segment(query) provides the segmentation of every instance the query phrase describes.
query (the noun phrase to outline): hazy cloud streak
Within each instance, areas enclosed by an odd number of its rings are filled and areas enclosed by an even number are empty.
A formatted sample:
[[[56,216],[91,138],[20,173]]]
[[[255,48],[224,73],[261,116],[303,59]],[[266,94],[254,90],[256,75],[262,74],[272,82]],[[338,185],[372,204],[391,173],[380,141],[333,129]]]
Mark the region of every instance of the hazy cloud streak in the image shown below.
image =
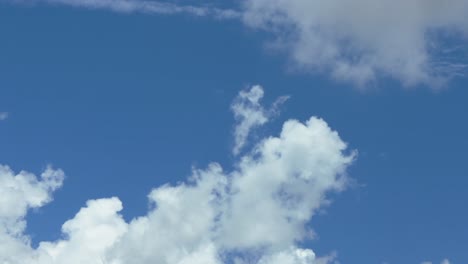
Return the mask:
[[[5,120],[9,117],[9,113],[7,112],[0,112],[0,121]]]
[[[60,5],[65,5],[85,8],[110,10],[115,12],[128,13],[135,13],[133,12],[152,14],[186,14],[203,17],[204,16],[220,19],[230,19],[239,17],[240,13],[234,10],[226,9],[222,9],[214,7],[199,5],[201,6],[181,5],[173,3],[160,1],[130,0],[34,0],[34,3],[44,3]],[[31,4],[31,1],[24,1],[20,0],[15,2]]]

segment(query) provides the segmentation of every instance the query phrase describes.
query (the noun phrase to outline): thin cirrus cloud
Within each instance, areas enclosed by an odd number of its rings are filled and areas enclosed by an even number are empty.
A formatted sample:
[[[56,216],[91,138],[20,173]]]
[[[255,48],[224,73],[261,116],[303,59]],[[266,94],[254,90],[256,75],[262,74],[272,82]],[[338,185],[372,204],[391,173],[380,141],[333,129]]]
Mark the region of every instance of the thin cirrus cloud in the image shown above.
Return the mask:
[[[93,9],[105,9],[122,13],[132,13],[161,14],[165,15],[176,14],[187,14],[197,16],[207,16],[220,19],[231,19],[241,16],[236,10],[216,8],[217,7],[205,6],[181,5],[169,2],[159,1],[135,0],[37,0],[29,1],[17,0],[16,2],[22,2],[30,4],[33,3],[45,3],[55,5],[65,5]]]
[[[347,185],[347,168],[354,162],[355,154],[347,149],[347,144],[320,118],[312,117],[305,122],[290,120],[285,122],[279,135],[263,138],[254,145],[249,153],[237,159],[233,171],[224,171],[218,163],[209,164],[207,168],[195,170],[189,179],[177,185],[164,185],[153,189],[148,196],[151,207],[147,214],[126,222],[120,213],[123,208],[122,202],[116,197],[91,200],[72,217],[62,225],[63,238],[56,241],[41,241],[35,249],[31,245],[30,239],[25,232],[27,210],[38,208],[51,201],[53,192],[62,185],[64,175],[62,171],[49,168],[38,178],[32,174],[24,172],[16,174],[7,166],[0,167],[1,196],[0,205],[0,262],[11,264],[27,263],[34,264],[76,264],[80,263],[99,264],[155,263],[168,264],[215,264],[228,263],[245,264],[249,263],[266,264],[324,264],[333,262],[334,255],[317,257],[312,249],[303,248],[297,243],[309,239],[308,223],[318,211],[328,204],[329,193],[343,191]]]
[[[358,87],[368,87],[384,77],[397,80],[407,87],[421,85],[436,88],[442,87],[452,78],[466,75],[468,71],[466,41],[468,30],[468,2],[464,0],[450,0],[441,2],[437,0],[400,0],[396,1],[378,0],[357,0],[353,1],[327,0],[242,0],[236,9],[217,8],[212,5],[181,5],[173,2],[132,0],[36,0],[34,2],[65,5],[95,9],[106,9],[118,12],[136,12],[152,14],[185,14],[222,19],[238,19],[249,28],[269,32],[271,37],[267,44],[270,48],[286,54],[290,62],[290,68],[301,72],[312,73],[322,73],[336,80],[353,83]]]

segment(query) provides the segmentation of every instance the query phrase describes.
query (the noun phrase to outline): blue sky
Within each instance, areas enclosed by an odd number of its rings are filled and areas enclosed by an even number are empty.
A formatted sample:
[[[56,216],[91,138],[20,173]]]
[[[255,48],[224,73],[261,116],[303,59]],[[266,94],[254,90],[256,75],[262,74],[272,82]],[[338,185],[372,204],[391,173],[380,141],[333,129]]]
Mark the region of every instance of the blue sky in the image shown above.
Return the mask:
[[[263,140],[280,133],[284,122],[291,119],[306,122],[312,115],[322,118],[349,147],[340,154],[344,158],[355,150],[359,154],[346,167],[348,182],[342,190],[324,189],[323,193],[332,203],[309,208],[315,214],[303,223],[317,234],[314,239],[293,239],[290,246],[313,250],[318,257],[336,255],[330,263],[323,258],[286,263],[304,263],[419,264],[429,260],[435,264],[447,259],[452,263],[468,263],[467,162],[468,139],[466,74],[466,35],[468,24],[462,19],[443,24],[445,13],[428,22],[414,22],[410,19],[401,19],[408,30],[396,26],[390,35],[366,29],[359,29],[349,35],[328,38],[330,32],[340,32],[341,27],[329,26],[329,31],[307,32],[297,38],[298,31],[284,29],[288,23],[266,28],[271,17],[253,16],[263,1],[250,0],[242,7],[232,4],[217,5],[221,9],[229,8],[247,14],[245,19],[194,15],[189,12],[166,14],[114,10],[106,6],[96,9],[77,5],[78,1],[51,1],[34,5],[0,2],[0,113],[0,163],[9,167],[13,175],[3,172],[4,182],[19,182],[17,175],[23,170],[39,175],[50,165],[66,174],[62,188],[45,188],[51,199],[44,199],[39,207],[25,198],[27,211],[16,214],[0,213],[1,226],[0,243],[6,248],[15,244],[5,238],[31,242],[28,251],[36,250],[42,241],[71,241],[74,233],[61,232],[62,224],[72,218],[89,201],[117,196],[123,204],[122,215],[126,226],[135,218],[159,210],[147,200],[151,190],[168,184],[176,185],[190,177],[193,168],[205,170],[211,162],[219,163],[226,173],[239,171],[241,157]],[[255,85],[263,86],[264,96],[259,102],[245,101],[250,112],[264,114],[268,122],[251,128],[244,151],[239,155],[233,154],[235,128],[243,121],[234,119],[231,106],[241,91],[248,92]],[[226,239],[209,241],[216,247],[240,252],[240,258],[253,250],[259,252],[258,263],[282,263],[275,250],[284,246],[277,243],[263,251],[252,245],[244,246],[227,235]],[[301,1],[295,1],[298,6],[281,6],[281,1],[275,1],[282,14],[299,28],[310,26],[309,21],[291,10],[301,7]],[[441,34],[433,39],[431,48],[422,48],[419,37],[406,38],[407,32],[416,35],[422,30],[438,30]],[[365,32],[378,38],[402,38],[390,47],[363,36]],[[34,262],[17,254],[18,263],[61,263],[60,257],[44,262]],[[122,256],[127,244],[123,243],[114,249],[125,264],[132,256]],[[329,21],[347,21],[337,17],[341,11],[320,19],[326,26]],[[227,234],[244,218],[240,216],[225,221],[230,223]],[[290,98],[275,109],[270,108],[277,98],[286,95]],[[155,256],[153,262],[172,263],[166,258]],[[349,39],[351,48],[342,48],[341,39]],[[326,45],[336,55],[322,56]],[[0,260],[16,264],[4,254],[0,251]],[[446,12],[457,18],[457,9],[447,8]],[[445,32],[461,32],[455,37],[443,37]],[[28,226],[22,230],[17,226],[24,218]],[[86,230],[87,226],[76,220],[79,230]],[[83,254],[70,246],[68,254]],[[244,190],[268,188],[258,184]],[[195,264],[197,255],[189,255],[188,259]],[[197,203],[189,209],[197,216]],[[38,183],[31,183],[32,188],[44,188]],[[455,1],[461,7],[466,8],[465,1]],[[249,208],[245,208],[245,219],[249,219]],[[0,204],[7,209],[8,198]],[[326,132],[324,142],[333,137]],[[308,39],[321,39],[320,45]],[[427,60],[415,65],[423,56]],[[356,7],[366,1],[355,1]],[[224,262],[235,261],[225,256]]]

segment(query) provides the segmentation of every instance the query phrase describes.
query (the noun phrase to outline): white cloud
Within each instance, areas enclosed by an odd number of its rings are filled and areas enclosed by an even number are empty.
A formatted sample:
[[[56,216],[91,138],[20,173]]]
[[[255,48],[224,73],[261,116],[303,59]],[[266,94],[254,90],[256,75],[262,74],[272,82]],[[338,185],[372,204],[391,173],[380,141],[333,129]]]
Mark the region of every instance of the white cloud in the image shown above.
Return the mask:
[[[266,109],[260,104],[260,100],[263,98],[264,94],[263,88],[259,85],[254,85],[248,90],[242,90],[233,102],[230,109],[233,111],[236,122],[234,132],[234,142],[233,152],[235,155],[239,154],[246,143],[251,130],[264,124],[269,121],[269,119],[277,113],[278,107],[288,99],[287,95],[280,97],[275,101],[270,109]]]
[[[466,53],[461,60],[454,59],[458,55],[448,48],[450,41],[446,38],[440,38],[443,34],[465,40],[468,32],[468,2],[464,0],[450,0],[441,2],[436,0],[400,0],[396,1],[374,0],[357,0],[351,1],[327,0],[244,0],[244,21],[249,26],[270,31],[274,36],[274,41],[271,45],[288,52],[295,68],[305,71],[329,73],[338,80],[351,81],[361,86],[365,86],[383,76],[398,79],[408,86],[420,84],[438,86],[452,76],[467,73]]]
[[[192,176],[185,182],[174,186],[164,185],[154,189],[148,196],[152,207],[146,215],[138,217],[127,223],[120,214],[123,205],[118,198],[91,200],[72,218],[62,225],[63,238],[57,241],[42,241],[37,248],[32,248],[24,229],[26,209],[39,207],[50,201],[52,191],[61,185],[64,173],[48,168],[39,181],[34,175],[22,172],[16,175],[7,167],[1,167],[0,174],[2,193],[0,219],[1,223],[0,244],[9,246],[0,248],[0,263],[9,264],[76,264],[80,263],[97,264],[157,263],[164,264],[217,264],[231,262],[242,264],[252,263],[265,264],[325,264],[331,262],[334,256],[318,258],[311,249],[300,248],[297,243],[308,238],[308,223],[318,210],[329,203],[327,197],[330,192],[342,190],[346,185],[346,168],[354,161],[354,153],[349,154],[346,145],[334,131],[321,119],[313,117],[304,123],[294,120],[286,121],[279,136],[263,138],[254,146],[252,151],[240,158],[231,172],[225,172],[218,163],[210,164],[206,169],[194,170]]]
[[[0,263],[18,263],[16,257],[27,256],[30,251],[29,245],[30,241],[28,237],[23,234],[26,227],[25,217],[28,210],[34,208],[38,208],[48,203],[52,200],[52,192],[61,186],[64,178],[64,173],[60,170],[55,170],[49,167],[41,174],[39,179],[33,174],[23,171],[16,174],[7,166],[0,165],[0,246]],[[28,263],[20,260],[19,263]]]
[[[280,137],[268,137],[255,147],[253,153],[243,157],[238,165],[239,169],[231,174],[232,181],[230,188],[232,192],[229,198],[229,208],[228,213],[223,215],[222,241],[228,248],[253,248],[261,246],[272,246],[276,248],[289,248],[295,241],[303,239],[306,233],[304,224],[313,216],[317,209],[326,203],[325,195],[328,191],[341,189],[345,183],[344,170],[354,157],[342,154],[346,147],[335,132],[331,131],[322,119],[312,118],[304,124],[294,120],[287,121],[284,125]]]
[[[315,254],[312,250],[308,249],[299,249],[293,248],[286,251],[282,251],[262,258],[259,262],[259,264],[302,264],[313,263],[315,259]]]
[[[79,211],[74,218],[64,223],[61,230],[67,239],[54,242],[41,242],[35,253],[40,257],[38,263],[67,263],[71,264],[92,263],[100,263],[104,260],[103,253],[110,249],[127,230],[127,225],[118,212],[122,209],[122,205],[119,199],[115,198],[93,200],[87,201],[87,206]]]
[[[0,112],[0,121],[5,120],[9,117],[9,113],[7,112]]]
[[[268,118],[266,112],[260,104],[260,100],[263,96],[264,92],[261,86],[256,85],[252,87],[249,91],[241,91],[231,106],[231,110],[233,111],[236,121],[236,125],[234,131],[234,136],[235,144],[233,148],[233,152],[236,156],[245,144],[251,129],[256,127],[262,125],[268,121]]]
[[[39,3],[44,2],[44,3],[64,5],[94,9],[102,9],[125,13],[134,13],[134,12],[150,14],[187,14],[197,16],[207,16],[220,19],[230,19],[239,17],[240,15],[237,11],[228,9],[222,9],[210,6],[203,6],[181,5],[174,3],[163,1],[135,0],[33,0]]]

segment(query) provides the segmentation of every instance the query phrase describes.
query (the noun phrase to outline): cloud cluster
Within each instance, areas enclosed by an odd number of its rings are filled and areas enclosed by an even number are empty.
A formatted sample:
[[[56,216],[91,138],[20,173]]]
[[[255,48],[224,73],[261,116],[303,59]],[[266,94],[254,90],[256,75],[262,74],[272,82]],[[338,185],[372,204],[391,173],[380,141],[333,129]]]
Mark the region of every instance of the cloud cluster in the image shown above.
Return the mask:
[[[0,263],[32,263],[28,262],[30,255],[30,241],[28,237],[24,235],[26,224],[24,218],[28,210],[34,208],[38,208],[46,204],[52,200],[52,192],[61,187],[64,177],[63,171],[59,170],[55,170],[49,167],[41,174],[39,179],[34,175],[30,173],[22,171],[16,175],[8,166],[0,166]],[[21,261],[17,262],[16,257],[22,257]]]
[[[0,211],[0,263],[7,264],[29,263],[34,264],[126,264],[130,263],[149,264],[219,264],[224,263],[247,264],[325,264],[332,260],[333,256],[318,258],[311,249],[301,248],[297,243],[309,238],[308,223],[320,208],[329,203],[327,197],[330,192],[342,190],[347,184],[346,169],[354,160],[354,153],[347,150],[347,146],[323,119],[312,117],[304,123],[296,120],[286,121],[279,136],[261,139],[249,153],[241,156],[231,172],[224,172],[220,164],[212,163],[205,169],[194,170],[192,176],[186,181],[177,185],[164,185],[152,190],[148,196],[151,207],[147,214],[126,222],[120,213],[123,207],[121,201],[116,197],[104,199],[91,200],[73,217],[62,225],[63,238],[57,241],[42,241],[37,248],[32,248],[28,238],[24,233],[25,217],[28,209],[39,207],[50,201],[52,192],[62,185],[63,172],[49,168],[42,174],[39,181],[33,174],[22,172],[16,175],[7,167],[0,167]]]
[[[468,30],[468,2],[464,0],[450,0],[446,1],[430,0],[399,0],[395,1],[377,0],[356,0],[350,1],[328,0],[244,0],[244,21],[251,27],[270,31],[274,36],[273,46],[286,51],[297,69],[308,71],[329,73],[338,80],[351,81],[361,86],[365,86],[383,76],[399,80],[408,86],[421,84],[433,86],[438,86],[452,76],[467,73],[466,54],[464,54],[464,64],[455,59],[457,48],[449,39],[466,41]]]

